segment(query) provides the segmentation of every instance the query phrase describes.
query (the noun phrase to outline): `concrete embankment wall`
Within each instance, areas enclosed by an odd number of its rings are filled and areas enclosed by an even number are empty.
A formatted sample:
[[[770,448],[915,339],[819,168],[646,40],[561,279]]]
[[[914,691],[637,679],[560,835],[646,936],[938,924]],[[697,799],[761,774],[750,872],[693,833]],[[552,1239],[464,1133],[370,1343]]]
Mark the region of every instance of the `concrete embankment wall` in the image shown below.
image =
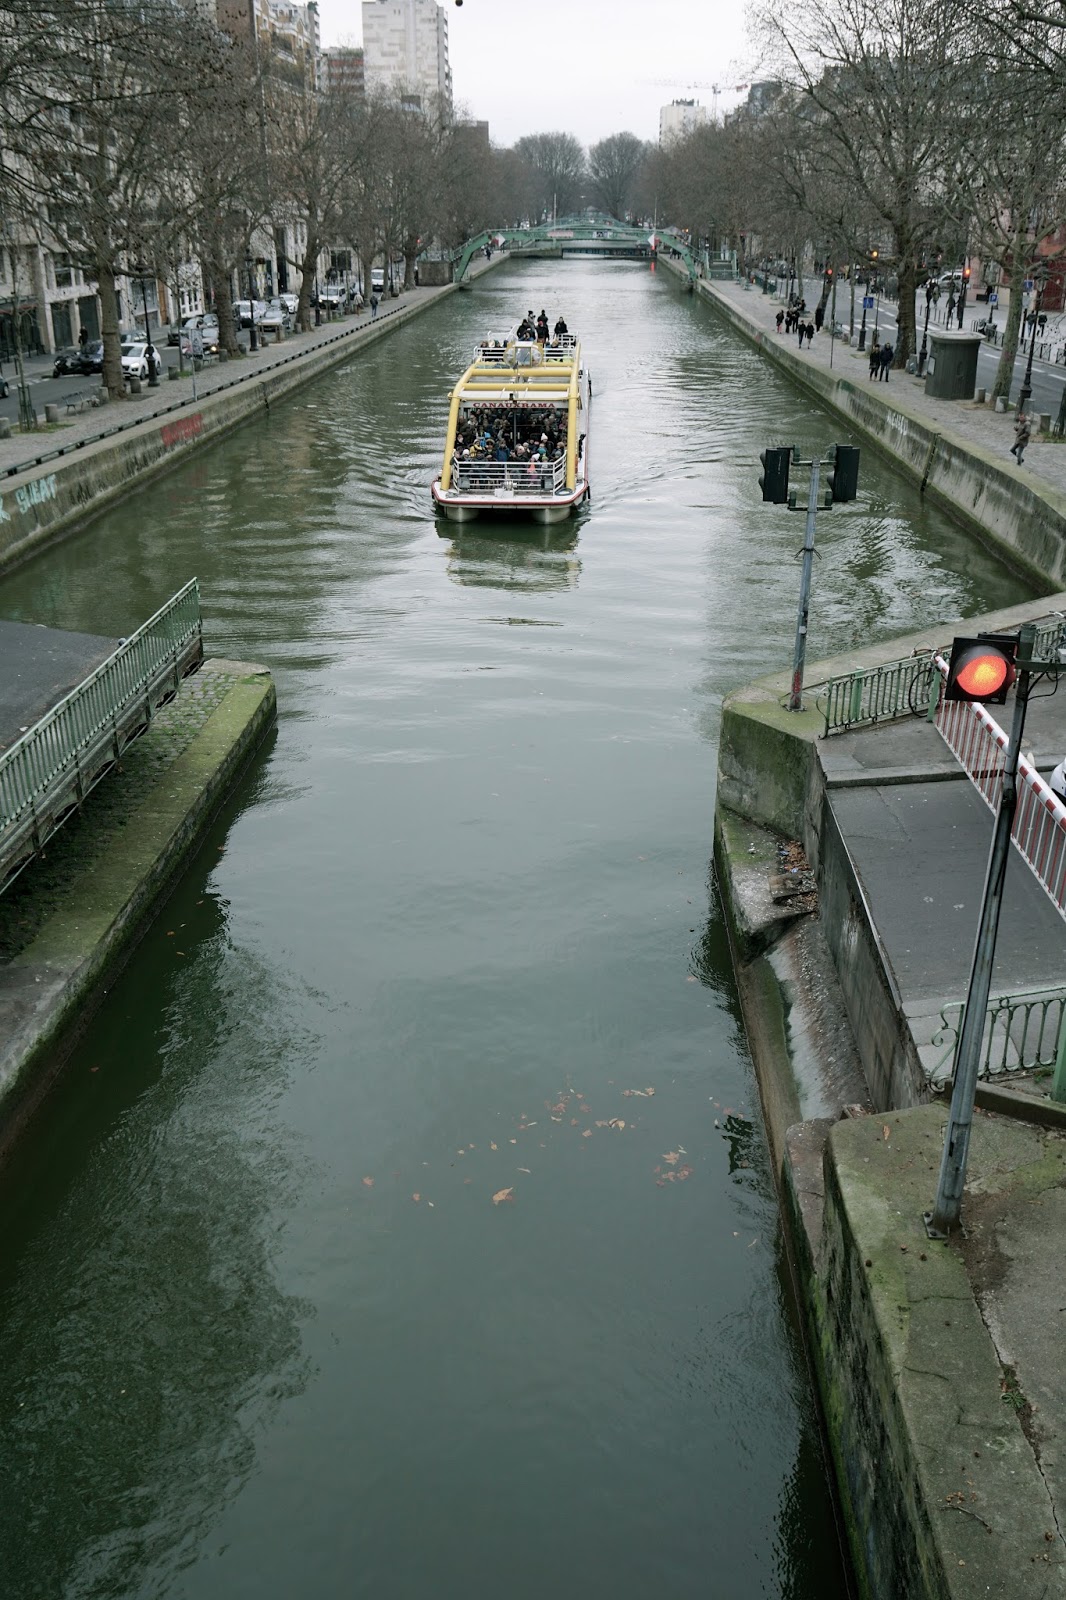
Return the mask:
[[[697,292],[799,386],[842,415],[928,494],[1021,570],[1045,586],[1066,588],[1066,497],[1052,487],[1011,475],[1003,461],[908,409],[905,399],[888,401],[873,389],[804,361],[791,346],[759,329],[711,282],[700,280]],[[677,265],[668,260],[664,263],[677,272]]]
[[[93,791],[76,819],[66,824],[49,846],[48,873],[42,877],[36,862],[10,887],[0,904],[0,940],[5,956],[0,969],[0,1151],[4,1151],[29,1120],[60,1068],[66,1052],[175,881],[177,875],[274,723],[276,708],[275,685],[265,667],[215,660],[183,683],[175,700],[158,713],[146,734],[127,749],[120,768]]]
[[[269,408],[342,361],[394,331],[463,285],[449,285],[430,296],[390,310],[387,316],[349,328],[265,372],[242,377],[238,362],[229,363],[235,386],[184,406],[167,416],[142,423],[119,436],[88,442],[74,453],[0,480],[0,573],[55,538],[70,531],[151,478],[171,468],[193,451]],[[99,413],[102,428],[113,414],[125,421],[134,402],[117,402]],[[470,270],[477,277],[507,258],[499,256]]]

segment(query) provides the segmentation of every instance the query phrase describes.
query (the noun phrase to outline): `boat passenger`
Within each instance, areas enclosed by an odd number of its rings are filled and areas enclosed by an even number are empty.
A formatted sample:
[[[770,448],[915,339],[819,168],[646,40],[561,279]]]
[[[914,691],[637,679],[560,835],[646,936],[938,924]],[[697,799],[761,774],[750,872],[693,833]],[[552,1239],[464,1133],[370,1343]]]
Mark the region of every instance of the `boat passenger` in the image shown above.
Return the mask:
[[[567,325],[561,314],[554,327],[554,333],[557,340],[568,333]]]

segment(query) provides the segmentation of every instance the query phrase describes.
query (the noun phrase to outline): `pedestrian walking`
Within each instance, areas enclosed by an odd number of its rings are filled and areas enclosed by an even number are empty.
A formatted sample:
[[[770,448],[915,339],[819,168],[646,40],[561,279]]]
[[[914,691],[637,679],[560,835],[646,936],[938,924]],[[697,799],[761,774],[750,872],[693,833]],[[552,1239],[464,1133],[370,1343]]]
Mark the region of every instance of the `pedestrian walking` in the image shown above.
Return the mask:
[[[880,355],[880,344],[876,337],[875,337],[871,345],[869,353],[869,378],[872,380],[876,378],[878,374]]]
[[[805,330],[807,337],[808,348],[812,347],[814,335],[816,330],[814,322],[808,322]]]
[[[781,334],[784,320],[785,314],[783,309],[779,309],[776,315],[776,326],[778,334]]]
[[[814,314],[814,323],[816,331],[820,333],[823,326],[825,315],[825,309],[820,303],[816,308]]]
[[[799,347],[802,351],[806,335],[806,326],[803,321],[797,318],[798,340]]]
[[[376,319],[379,306],[379,298],[376,292],[372,292],[370,300],[371,314],[372,320]]]
[[[1022,464],[1024,451],[1031,438],[1031,424],[1028,412],[1020,411],[1017,416],[1015,424],[1015,441],[1011,448],[1011,452],[1015,457],[1018,465]]]
[[[879,354],[880,380],[889,382],[889,372],[895,352],[890,342],[886,341],[881,347]]]

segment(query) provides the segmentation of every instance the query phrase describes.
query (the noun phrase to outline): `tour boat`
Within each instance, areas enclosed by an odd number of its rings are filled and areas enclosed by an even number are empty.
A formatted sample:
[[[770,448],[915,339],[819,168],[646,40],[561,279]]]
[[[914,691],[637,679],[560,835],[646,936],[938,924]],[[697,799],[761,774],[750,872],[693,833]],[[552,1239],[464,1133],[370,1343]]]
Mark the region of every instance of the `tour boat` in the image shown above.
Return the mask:
[[[436,510],[455,522],[483,516],[528,516],[543,523],[565,520],[588,496],[588,427],[592,385],[582,360],[579,340],[566,333],[544,342],[511,336],[500,340],[487,339],[477,346],[472,362],[452,392],[442,471],[431,487]]]

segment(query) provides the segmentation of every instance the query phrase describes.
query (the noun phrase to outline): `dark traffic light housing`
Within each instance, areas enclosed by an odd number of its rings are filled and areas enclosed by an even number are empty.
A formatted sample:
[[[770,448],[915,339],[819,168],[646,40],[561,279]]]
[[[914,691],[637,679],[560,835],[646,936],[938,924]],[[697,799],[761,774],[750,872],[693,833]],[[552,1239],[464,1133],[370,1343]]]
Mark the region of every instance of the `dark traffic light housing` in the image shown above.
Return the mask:
[[[767,448],[759,454],[763,470],[759,478],[763,501],[780,504],[787,503],[789,494],[789,471],[792,454],[791,446]]]
[[[1002,705],[1016,677],[1017,638],[1009,635],[986,634],[973,637],[956,637],[953,642],[944,695],[944,700]]]
[[[860,451],[858,447],[837,444],[835,448],[835,459],[828,477],[828,485],[832,502],[839,503],[853,501],[857,496]]]

